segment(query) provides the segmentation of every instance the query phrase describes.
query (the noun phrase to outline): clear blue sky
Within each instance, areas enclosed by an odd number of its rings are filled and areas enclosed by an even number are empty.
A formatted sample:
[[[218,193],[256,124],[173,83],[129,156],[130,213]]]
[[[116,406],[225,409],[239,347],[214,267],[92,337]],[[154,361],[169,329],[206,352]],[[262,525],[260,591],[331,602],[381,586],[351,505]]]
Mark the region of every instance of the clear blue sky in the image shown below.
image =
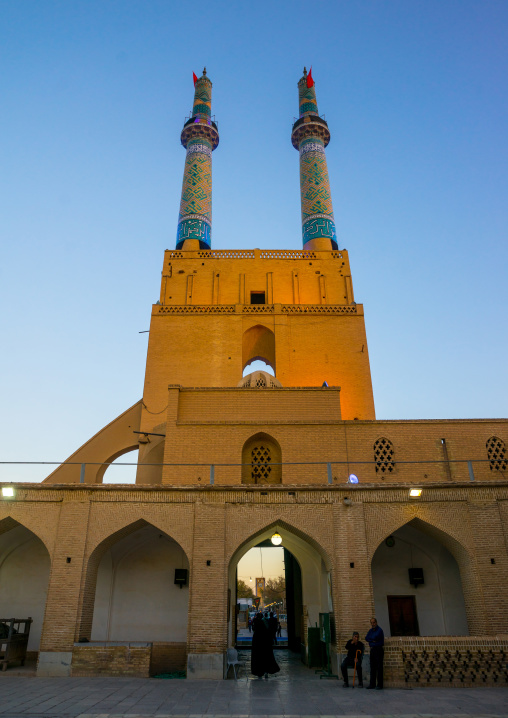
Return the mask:
[[[0,2],[1,188],[1,434],[1,460],[61,460],[141,396],[147,341],[151,304],[157,300],[164,249],[174,247],[184,156],[178,135],[192,104],[192,74],[206,66],[213,83],[213,110],[219,123],[221,143],[214,155],[213,248],[301,248],[298,157],[290,142],[291,123],[297,112],[297,83],[304,65],[313,67],[320,112],[325,113],[333,136],[327,154],[340,247],[349,249],[357,302],[364,302],[378,418],[450,418],[507,416],[507,305],[508,154],[507,150],[508,2],[449,0],[218,2],[32,0]]]

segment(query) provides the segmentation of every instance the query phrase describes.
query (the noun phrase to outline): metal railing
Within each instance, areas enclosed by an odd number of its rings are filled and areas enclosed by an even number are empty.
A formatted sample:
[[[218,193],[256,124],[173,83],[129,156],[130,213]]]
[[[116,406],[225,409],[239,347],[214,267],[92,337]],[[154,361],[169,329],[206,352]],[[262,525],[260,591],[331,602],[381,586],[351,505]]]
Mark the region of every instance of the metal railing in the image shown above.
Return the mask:
[[[400,461],[394,460],[365,461],[349,460],[282,462],[252,462],[247,464],[222,462],[208,463],[192,463],[182,462],[172,463],[102,462],[0,461],[0,483],[39,483],[50,477],[48,484],[73,483],[89,484],[106,483],[131,484],[136,482],[136,475],[143,484],[161,483],[191,486],[207,485],[224,486],[243,484],[266,486],[274,484],[288,486],[341,486],[355,484],[394,486],[398,484],[409,484],[417,486],[433,483],[448,484],[508,480],[508,459],[479,459]],[[253,474],[258,477],[263,474],[263,478],[257,481],[253,480]]]

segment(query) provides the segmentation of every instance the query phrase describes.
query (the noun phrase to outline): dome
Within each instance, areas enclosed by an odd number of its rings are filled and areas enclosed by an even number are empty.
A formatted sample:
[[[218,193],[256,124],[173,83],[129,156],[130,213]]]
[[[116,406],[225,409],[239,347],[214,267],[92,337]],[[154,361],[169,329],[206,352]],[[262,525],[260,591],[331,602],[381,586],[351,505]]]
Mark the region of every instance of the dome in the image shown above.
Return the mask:
[[[244,377],[238,384],[237,387],[250,388],[281,388],[282,386],[279,380],[270,374],[264,371],[256,371]]]

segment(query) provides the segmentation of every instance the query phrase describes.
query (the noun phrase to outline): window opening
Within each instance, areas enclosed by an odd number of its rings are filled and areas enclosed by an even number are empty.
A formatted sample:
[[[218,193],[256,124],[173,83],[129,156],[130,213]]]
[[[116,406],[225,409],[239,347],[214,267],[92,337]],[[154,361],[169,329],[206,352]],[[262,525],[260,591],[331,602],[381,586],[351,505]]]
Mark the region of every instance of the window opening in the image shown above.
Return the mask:
[[[272,468],[270,465],[271,459],[271,452],[269,447],[264,445],[257,446],[254,446],[251,452],[252,464],[251,476],[254,483],[263,483],[269,481]]]
[[[376,472],[387,473],[392,473],[395,467],[394,454],[394,450],[392,442],[385,438],[379,438],[374,444],[374,456]]]
[[[486,443],[487,452],[490,466],[490,470],[505,471],[508,467],[508,461],[506,457],[506,447],[504,441],[494,436],[488,439]]]
[[[243,371],[243,377],[257,371],[263,371],[275,377],[275,373],[272,367],[263,360],[261,359],[256,359],[251,362],[247,364]]]
[[[265,297],[265,293],[264,291],[262,292],[251,292],[251,304],[266,304]]]

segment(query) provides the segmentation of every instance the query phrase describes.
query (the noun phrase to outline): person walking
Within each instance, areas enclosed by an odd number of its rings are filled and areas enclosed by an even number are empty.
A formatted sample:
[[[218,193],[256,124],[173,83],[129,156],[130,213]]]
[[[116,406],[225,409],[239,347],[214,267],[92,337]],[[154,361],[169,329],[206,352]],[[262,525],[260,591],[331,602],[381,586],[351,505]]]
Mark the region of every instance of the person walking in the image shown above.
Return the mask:
[[[366,635],[366,640],[369,644],[370,648],[370,683],[367,689],[372,689],[383,690],[383,670],[384,648],[384,633],[381,627],[378,626],[377,619],[373,617],[370,621],[371,628]]]
[[[354,632],[352,638],[346,643],[345,647],[347,654],[341,664],[341,670],[344,681],[343,687],[349,687],[348,676],[348,667],[354,667],[356,662],[356,673],[358,677],[358,686],[363,687],[362,661],[365,648],[364,644],[359,639],[360,637],[358,632]]]
[[[263,676],[268,680],[268,674],[275,674],[281,670],[276,662],[273,652],[273,643],[271,631],[269,627],[268,618],[263,617],[262,613],[258,613],[255,617],[252,624],[253,632],[251,656],[251,672],[261,680]]]
[[[252,631],[252,619],[250,616],[248,619],[248,628],[250,634]]]

